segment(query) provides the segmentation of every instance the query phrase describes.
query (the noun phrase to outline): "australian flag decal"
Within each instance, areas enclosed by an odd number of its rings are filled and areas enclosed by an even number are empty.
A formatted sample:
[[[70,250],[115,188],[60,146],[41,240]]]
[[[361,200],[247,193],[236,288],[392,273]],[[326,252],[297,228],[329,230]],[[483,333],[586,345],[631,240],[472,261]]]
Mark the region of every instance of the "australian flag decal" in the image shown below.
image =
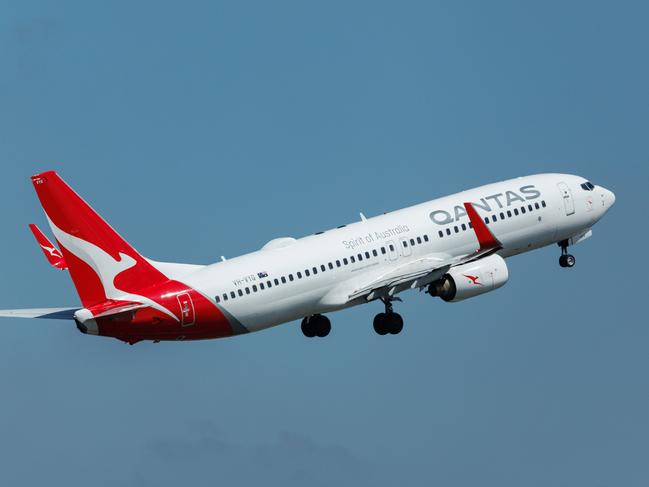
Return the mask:
[[[258,278],[262,279],[268,277],[268,273],[266,272],[260,272],[256,275],[258,275]]]

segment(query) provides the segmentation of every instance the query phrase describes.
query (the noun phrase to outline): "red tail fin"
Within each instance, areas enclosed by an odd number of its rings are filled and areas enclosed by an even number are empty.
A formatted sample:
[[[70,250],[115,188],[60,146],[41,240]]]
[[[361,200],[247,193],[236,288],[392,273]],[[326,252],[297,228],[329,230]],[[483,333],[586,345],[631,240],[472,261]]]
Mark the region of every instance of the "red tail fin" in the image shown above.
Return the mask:
[[[121,299],[126,295],[148,286],[167,281],[167,277],[154,267],[132,247],[53,171],[49,171],[31,177],[39,199],[70,271],[71,277],[83,304],[86,307],[111,299]]]

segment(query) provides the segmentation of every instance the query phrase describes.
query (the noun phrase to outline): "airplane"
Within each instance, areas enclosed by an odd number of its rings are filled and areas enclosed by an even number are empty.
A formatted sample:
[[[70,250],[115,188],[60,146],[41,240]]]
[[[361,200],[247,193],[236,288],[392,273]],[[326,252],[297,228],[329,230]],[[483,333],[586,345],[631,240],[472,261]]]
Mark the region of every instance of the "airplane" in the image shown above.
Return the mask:
[[[156,262],[141,255],[89,206],[54,170],[32,176],[31,180],[59,248],[34,225],[29,225],[52,267],[68,271],[81,301],[81,307],[10,310],[0,310],[0,316],[73,320],[81,333],[116,338],[130,344],[146,340],[155,342],[223,338],[262,330],[301,319],[301,333],[310,338],[327,336],[332,328],[328,313],[379,300],[384,309],[373,318],[373,330],[380,335],[399,335],[405,323],[394,307],[405,290],[418,290],[447,302],[457,302],[496,290],[508,282],[509,274],[505,258],[553,244],[560,246],[559,266],[570,269],[577,262],[567,249],[592,236],[592,227],[615,205],[614,193],[579,176],[564,174],[537,174],[487,185],[370,218],[361,213],[359,221],[297,239],[290,237],[275,238],[254,252],[208,265]]]

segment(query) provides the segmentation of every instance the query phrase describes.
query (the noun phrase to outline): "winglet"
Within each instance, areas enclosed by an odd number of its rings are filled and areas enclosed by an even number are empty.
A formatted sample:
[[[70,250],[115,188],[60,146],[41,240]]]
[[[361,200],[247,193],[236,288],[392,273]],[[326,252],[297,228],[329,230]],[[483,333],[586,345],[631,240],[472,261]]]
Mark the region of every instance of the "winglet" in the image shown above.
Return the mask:
[[[471,203],[465,202],[464,206],[480,245],[480,250],[484,250],[502,248],[501,242],[494,236],[485,223],[485,222],[479,215]]]
[[[37,241],[49,263],[54,267],[63,270],[67,269],[67,265],[65,259],[61,253],[50,241],[35,224],[29,224],[29,227]]]

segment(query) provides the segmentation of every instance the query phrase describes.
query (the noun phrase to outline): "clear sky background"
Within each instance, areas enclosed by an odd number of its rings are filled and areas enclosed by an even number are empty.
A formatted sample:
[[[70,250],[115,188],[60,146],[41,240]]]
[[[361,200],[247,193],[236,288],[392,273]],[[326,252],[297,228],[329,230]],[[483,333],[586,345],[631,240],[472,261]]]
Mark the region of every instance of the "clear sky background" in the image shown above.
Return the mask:
[[[112,339],[83,336],[71,322],[7,320],[0,322],[0,485],[132,486],[345,486],[646,487],[649,481],[649,337],[646,314],[648,284],[646,198],[649,176],[649,9],[644,1],[467,2],[234,1],[228,2],[0,2],[0,220],[2,227],[1,308],[75,305],[79,302],[66,273],[49,268],[27,228],[29,222],[46,225],[28,176],[55,168],[144,255],[157,260],[205,263],[255,250],[275,236],[301,236],[356,220],[361,209],[369,216],[489,182],[540,172],[578,173],[615,191],[618,204],[595,229],[593,238],[573,249],[578,265],[570,271],[558,267],[559,248],[553,247],[510,259],[510,284],[495,293],[454,305],[414,292],[403,294],[404,332],[398,336],[377,337],[370,322],[381,307],[376,303],[331,315],[334,330],[326,340],[306,340],[296,322],[252,335],[217,341],[127,345]]]

